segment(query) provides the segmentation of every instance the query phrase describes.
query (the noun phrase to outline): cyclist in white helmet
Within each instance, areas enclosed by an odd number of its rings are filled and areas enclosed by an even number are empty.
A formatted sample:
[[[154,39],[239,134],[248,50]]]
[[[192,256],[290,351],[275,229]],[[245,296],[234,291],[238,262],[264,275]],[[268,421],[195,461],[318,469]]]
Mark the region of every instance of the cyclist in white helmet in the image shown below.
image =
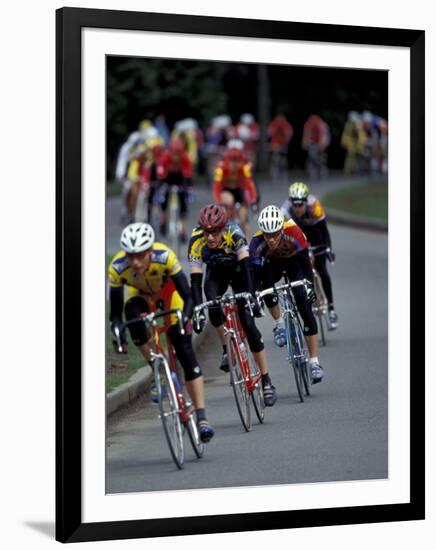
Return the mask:
[[[277,206],[271,205],[264,208],[260,213],[258,219],[258,225],[259,229],[252,238],[249,249],[251,262],[258,287],[263,289],[271,287],[281,279],[284,271],[291,282],[303,279],[313,282],[312,272],[308,252],[308,242],[302,230],[291,220],[285,221],[281,211]],[[309,366],[313,383],[318,383],[323,379],[324,371],[318,361],[318,350],[317,325],[311,305],[317,299],[311,286],[307,295],[303,287],[296,287],[294,291],[297,306],[303,322],[303,328],[309,351]],[[274,320],[275,324],[273,331],[275,344],[281,347],[286,345],[286,331],[277,295],[265,296],[265,301]]]
[[[147,223],[133,223],[123,229],[120,240],[121,250],[114,257],[109,265],[108,278],[110,293],[110,321],[112,326],[122,324],[123,310],[127,320],[136,318],[155,309],[158,303],[162,304],[163,309],[182,309],[185,328],[185,335],[181,334],[177,321],[177,317],[171,318],[171,325],[167,334],[184,371],[186,387],[195,408],[200,436],[203,442],[207,442],[214,436],[214,431],[207,419],[205,409],[204,386],[203,375],[192,347],[192,325],[190,321],[193,308],[193,302],[188,280],[174,252],[164,244],[156,242],[153,228]],[[132,323],[129,327],[130,337],[148,362],[150,356],[149,347],[150,334],[144,323]],[[127,342],[124,337],[122,351],[127,354]],[[124,305],[124,289],[125,285],[129,294]],[[152,392],[152,401],[156,400]]]
[[[310,193],[307,185],[302,182],[295,182],[290,185],[288,193],[290,197],[281,205],[281,210],[287,220],[290,218],[302,229],[312,247],[320,247],[318,253],[314,256],[315,267],[321,277],[322,283],[328,302],[329,327],[332,331],[338,327],[338,316],[335,309],[333,297],[332,285],[330,275],[327,269],[326,260],[333,263],[335,260],[335,255],[332,249],[331,239],[326,220],[326,213],[318,198]]]

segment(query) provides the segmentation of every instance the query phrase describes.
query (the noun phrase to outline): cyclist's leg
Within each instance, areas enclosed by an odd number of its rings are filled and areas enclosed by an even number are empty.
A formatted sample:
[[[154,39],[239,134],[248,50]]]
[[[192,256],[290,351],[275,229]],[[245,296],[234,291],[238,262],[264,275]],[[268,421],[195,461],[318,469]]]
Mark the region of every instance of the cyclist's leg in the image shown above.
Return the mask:
[[[333,298],[331,280],[330,275],[328,272],[326,262],[326,254],[322,254],[315,257],[315,267],[319,274],[321,279],[322,283],[329,305],[333,306]]]
[[[228,289],[229,279],[222,271],[213,271],[208,267],[206,271],[206,274],[204,286],[204,293],[207,300],[212,300],[223,294]],[[208,313],[211,324],[215,328],[222,346],[222,355],[220,367],[224,372],[228,372],[229,366],[226,343],[226,339],[223,325],[224,317],[220,308],[210,308]]]
[[[140,322],[128,325],[129,331],[133,342],[147,361],[150,359],[150,348],[148,344],[150,337],[150,332],[144,323]],[[144,298],[137,293],[129,288],[129,297],[125,304],[124,310],[126,319],[128,321],[147,313],[150,311],[149,306]]]
[[[274,341],[277,346],[282,347],[286,344],[286,334],[285,327],[277,294],[265,296],[265,302],[274,321],[273,333],[274,337]],[[269,288],[279,281],[282,275],[282,265],[278,262],[269,262],[267,265],[260,269],[258,274],[254,276],[260,283],[260,287],[263,289]]]
[[[246,334],[249,346],[255,361],[261,373],[264,398],[264,402],[266,406],[273,406],[277,398],[275,388],[271,382],[262,335],[256,325],[254,319],[245,308],[245,302],[238,302],[238,314],[242,325]],[[247,283],[239,271],[233,275],[232,286],[235,293],[247,291]]]

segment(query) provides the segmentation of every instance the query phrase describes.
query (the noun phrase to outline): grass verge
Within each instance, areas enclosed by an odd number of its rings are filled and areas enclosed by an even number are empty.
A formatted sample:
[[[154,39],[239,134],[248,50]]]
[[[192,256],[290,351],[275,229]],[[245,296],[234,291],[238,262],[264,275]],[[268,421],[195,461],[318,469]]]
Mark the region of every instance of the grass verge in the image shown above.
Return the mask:
[[[356,215],[385,221],[387,222],[388,216],[388,187],[386,178],[381,178],[370,182],[358,183],[350,187],[337,190],[330,193],[326,194],[322,201],[326,208],[331,208],[335,210],[345,212]]]

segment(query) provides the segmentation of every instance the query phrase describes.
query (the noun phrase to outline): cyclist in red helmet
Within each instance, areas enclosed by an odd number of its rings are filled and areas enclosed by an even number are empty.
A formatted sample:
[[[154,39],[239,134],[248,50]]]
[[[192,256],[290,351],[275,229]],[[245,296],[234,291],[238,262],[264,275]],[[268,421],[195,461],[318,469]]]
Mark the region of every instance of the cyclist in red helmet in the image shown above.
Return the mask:
[[[191,269],[191,285],[195,306],[203,302],[203,265],[207,265],[204,286],[204,292],[207,300],[211,300],[224,294],[230,285],[235,293],[244,292],[254,293],[254,286],[251,275],[247,239],[239,226],[227,219],[226,209],[216,204],[210,204],[201,209],[198,226],[193,230],[189,245],[188,256]],[[239,303],[238,310],[240,319],[246,333],[250,349],[261,372],[265,406],[273,406],[276,400],[276,392],[269,375],[262,337],[255,324],[254,320],[245,308],[245,303]],[[220,367],[225,372],[229,372],[229,362],[223,325],[222,311],[212,307],[209,311],[209,318],[212,324],[216,329],[223,348],[223,352]],[[254,309],[255,316],[261,316],[258,307]],[[203,330],[204,325],[198,329]]]
[[[179,194],[181,222],[181,233],[180,237],[183,243],[186,241],[187,200],[189,192],[192,186],[193,167],[186,151],[182,140],[178,138],[172,138],[167,149],[161,156],[157,168],[157,176],[160,182],[165,182],[170,186],[175,185],[179,187]],[[160,229],[163,236],[166,234],[166,212],[168,204],[169,192],[169,187],[165,191],[164,199],[162,204],[161,223]]]
[[[212,191],[215,202],[219,204],[228,204],[222,194],[226,191],[233,196],[233,208],[229,208],[229,213],[236,210],[239,221],[245,235],[249,235],[248,212],[248,208],[257,203],[258,199],[257,189],[252,177],[251,170],[251,164],[247,162],[239,144],[239,140],[230,140],[228,148],[223,155],[221,161],[216,165]]]

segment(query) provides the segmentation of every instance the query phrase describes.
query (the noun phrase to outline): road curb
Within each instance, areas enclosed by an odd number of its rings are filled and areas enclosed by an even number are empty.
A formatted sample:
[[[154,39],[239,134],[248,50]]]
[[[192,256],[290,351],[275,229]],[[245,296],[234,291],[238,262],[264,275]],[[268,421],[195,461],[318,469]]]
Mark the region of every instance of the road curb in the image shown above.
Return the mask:
[[[388,233],[388,223],[380,220],[375,220],[338,211],[328,208],[327,211],[328,221],[338,225],[343,225],[358,229]]]
[[[147,366],[142,368],[141,368],[132,375],[128,381],[122,384],[106,396],[106,416],[108,417],[121,408],[126,406],[145,392],[150,385],[152,380],[152,371],[151,367]],[[195,352],[199,348],[205,339],[210,329],[210,323],[208,323],[202,333],[200,334],[193,333],[193,347]]]

